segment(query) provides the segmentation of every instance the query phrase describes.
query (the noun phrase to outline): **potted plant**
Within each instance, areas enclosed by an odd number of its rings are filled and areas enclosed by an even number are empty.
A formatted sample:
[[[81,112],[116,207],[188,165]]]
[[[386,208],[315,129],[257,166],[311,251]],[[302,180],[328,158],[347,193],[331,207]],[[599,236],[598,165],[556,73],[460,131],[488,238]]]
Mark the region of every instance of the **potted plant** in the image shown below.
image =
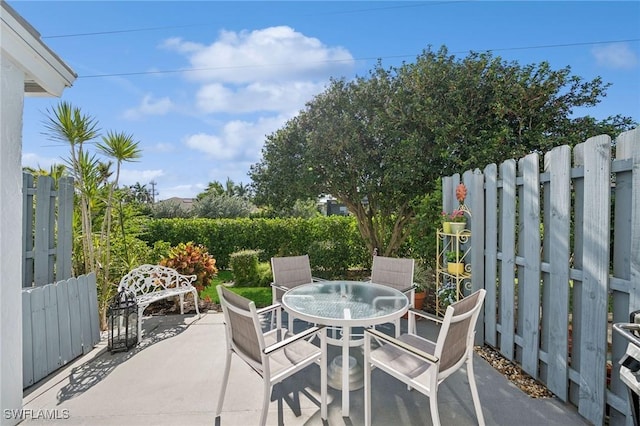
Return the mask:
[[[431,283],[433,282],[433,275],[432,271],[428,265],[425,265],[420,262],[416,262],[414,269],[414,293],[415,309],[422,310],[424,307],[424,301]]]
[[[454,282],[449,282],[444,285],[438,289],[437,294],[439,311],[443,311],[451,304],[458,300],[457,287]]]
[[[447,271],[452,275],[462,275],[464,272],[464,263],[459,257],[459,253],[455,251],[448,251],[444,254],[447,261]]]

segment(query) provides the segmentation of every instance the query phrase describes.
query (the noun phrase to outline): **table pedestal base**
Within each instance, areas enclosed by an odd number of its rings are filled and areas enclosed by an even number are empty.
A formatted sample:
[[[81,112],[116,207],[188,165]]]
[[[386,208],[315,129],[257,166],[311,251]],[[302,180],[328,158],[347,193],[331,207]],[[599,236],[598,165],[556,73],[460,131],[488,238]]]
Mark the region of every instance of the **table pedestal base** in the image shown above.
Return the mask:
[[[364,375],[362,367],[358,363],[355,357],[349,355],[348,360],[349,388],[348,386],[349,391],[360,389],[364,386]],[[343,355],[337,355],[329,365],[327,374],[328,376],[328,385],[334,389],[342,390],[342,379],[343,359]]]

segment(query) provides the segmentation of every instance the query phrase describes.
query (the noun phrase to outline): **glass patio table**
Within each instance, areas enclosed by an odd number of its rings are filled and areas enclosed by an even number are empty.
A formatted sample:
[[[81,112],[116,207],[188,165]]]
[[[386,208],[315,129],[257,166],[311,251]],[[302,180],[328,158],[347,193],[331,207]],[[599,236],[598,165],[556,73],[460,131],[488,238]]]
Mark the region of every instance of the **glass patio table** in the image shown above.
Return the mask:
[[[356,360],[349,357],[349,347],[361,344],[361,340],[352,342],[351,336],[353,327],[366,327],[391,322],[405,314],[409,307],[409,300],[402,292],[390,287],[369,282],[353,281],[322,281],[309,284],[300,285],[286,292],[282,299],[282,304],[288,314],[311,323],[320,324],[335,327],[340,327],[342,331],[340,339],[328,339],[329,342],[342,347],[342,379],[341,383],[342,395],[342,416],[349,417],[349,393],[350,389],[349,368],[344,368],[345,359],[350,366]]]

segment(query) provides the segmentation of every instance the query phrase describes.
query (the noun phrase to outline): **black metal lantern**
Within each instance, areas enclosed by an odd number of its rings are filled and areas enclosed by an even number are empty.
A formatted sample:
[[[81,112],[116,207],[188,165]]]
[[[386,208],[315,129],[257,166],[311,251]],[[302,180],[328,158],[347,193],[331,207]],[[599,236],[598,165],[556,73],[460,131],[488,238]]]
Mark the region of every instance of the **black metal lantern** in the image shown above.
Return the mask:
[[[112,300],[108,309],[108,348],[111,353],[117,352],[126,351],[133,347],[137,344],[138,336],[138,307],[133,294],[120,290]]]

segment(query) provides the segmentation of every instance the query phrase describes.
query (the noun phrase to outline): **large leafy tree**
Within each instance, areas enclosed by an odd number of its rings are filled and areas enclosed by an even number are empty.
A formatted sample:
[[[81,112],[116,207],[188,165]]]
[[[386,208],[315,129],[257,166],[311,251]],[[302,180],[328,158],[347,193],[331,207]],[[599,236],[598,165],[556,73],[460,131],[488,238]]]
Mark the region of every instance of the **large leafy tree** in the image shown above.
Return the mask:
[[[518,158],[532,151],[545,151],[554,146],[582,142],[587,131],[589,136],[605,131],[613,136],[633,125],[632,119],[616,116],[600,122],[590,117],[573,117],[575,108],[595,106],[605,94],[608,86],[599,77],[589,82],[571,74],[569,67],[553,71],[547,62],[523,66],[515,62],[507,62],[489,53],[472,53],[458,60],[443,47],[439,51],[425,50],[414,63],[407,63],[397,68],[384,69],[379,62],[366,78],[360,77],[352,81],[332,80],[329,86],[282,128],[267,137],[260,162],[252,166],[251,173],[257,202],[280,208],[293,205],[296,199],[305,199],[323,193],[331,193],[356,216],[360,231],[369,249],[387,255],[394,255],[408,236],[408,226],[414,219],[417,199],[433,190],[438,177],[510,158]]]

